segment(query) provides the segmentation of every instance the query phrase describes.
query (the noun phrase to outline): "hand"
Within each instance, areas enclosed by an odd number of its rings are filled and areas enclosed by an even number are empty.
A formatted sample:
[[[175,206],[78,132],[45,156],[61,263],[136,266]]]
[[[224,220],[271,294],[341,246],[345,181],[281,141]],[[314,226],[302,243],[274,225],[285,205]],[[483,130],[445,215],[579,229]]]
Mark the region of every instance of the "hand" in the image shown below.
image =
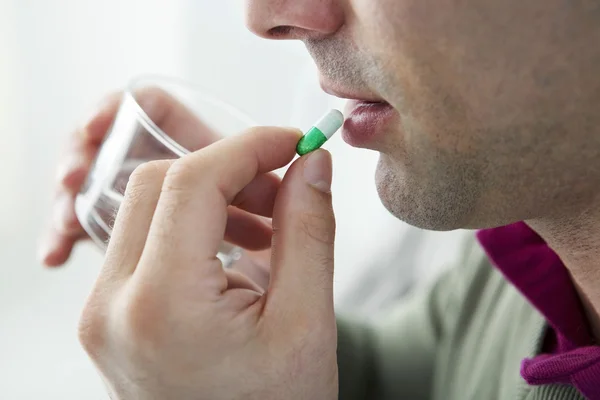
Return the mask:
[[[278,191],[273,207],[239,201],[247,196],[251,183],[263,174],[283,166],[291,161],[300,132],[275,128],[256,128],[243,135],[225,139],[176,161],[157,161],[144,164],[135,171],[127,188],[124,202],[119,211],[103,268],[83,313],[80,325],[80,340],[103,375],[114,399],[337,399],[336,328],[333,305],[333,246],[335,225],[329,190],[331,178],[331,158],[325,150],[319,150],[292,163]],[[231,203],[249,211],[273,217],[274,232],[271,262],[271,280],[265,293],[237,273],[223,268],[215,255],[224,235]]]
[[[120,105],[122,93],[117,92],[108,96],[92,117],[85,122],[82,127],[74,132],[68,145],[66,154],[61,158],[62,162],[58,169],[58,179],[51,223],[45,234],[39,250],[41,262],[48,266],[59,266],[65,263],[69,257],[76,241],[89,238],[77,219],[74,207],[75,197],[83,184],[93,161]],[[146,88],[136,92],[136,99],[157,125],[186,148],[193,150],[199,149],[221,138],[200,121],[182,104],[163,91],[157,88]],[[232,207],[226,237],[251,250],[244,253],[243,259],[233,266],[255,280],[261,287],[266,287],[269,277],[268,264],[265,260],[264,251],[256,251],[269,248],[271,240],[271,228],[269,220],[258,221],[256,217]],[[253,184],[253,189],[246,190],[248,197],[239,201],[247,203],[256,203],[271,198],[271,206],[281,180],[274,174],[265,174]],[[153,140],[136,143],[137,153],[130,155],[141,159],[172,158],[170,154],[161,154],[164,149]],[[254,227],[253,231],[249,232],[249,227]]]
[[[38,250],[38,256],[41,262],[48,266],[59,266],[66,262],[69,257],[75,242],[88,237],[75,215],[74,203],[76,194],[83,184],[93,160],[120,104],[121,93],[113,93],[106,98],[93,116],[72,134],[65,153],[61,158],[61,162],[57,169],[57,181],[50,225],[44,234]]]

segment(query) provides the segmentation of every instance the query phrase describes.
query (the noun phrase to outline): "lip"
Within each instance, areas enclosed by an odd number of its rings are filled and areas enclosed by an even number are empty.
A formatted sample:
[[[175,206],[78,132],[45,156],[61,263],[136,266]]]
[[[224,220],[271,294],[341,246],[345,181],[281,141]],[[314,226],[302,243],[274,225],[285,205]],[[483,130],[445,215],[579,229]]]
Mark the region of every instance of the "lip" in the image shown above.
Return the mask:
[[[373,103],[384,102],[383,98],[377,97],[374,93],[368,92],[361,92],[353,91],[349,89],[325,80],[321,79],[320,81],[320,85],[323,91],[333,96],[344,99],[361,101]]]
[[[350,146],[367,148],[372,147],[377,138],[385,132],[387,126],[397,113],[391,105],[381,98],[370,92],[356,92],[335,84],[331,82],[321,79],[321,86],[324,91],[329,94],[341,98],[349,100],[344,113],[346,116],[342,132],[343,138]]]
[[[391,121],[396,115],[396,111],[388,102],[369,102],[358,100],[350,100],[346,108],[347,114],[343,127],[342,135],[344,140],[350,145],[355,147],[370,148],[374,148],[373,143],[377,142],[378,138],[383,135]]]

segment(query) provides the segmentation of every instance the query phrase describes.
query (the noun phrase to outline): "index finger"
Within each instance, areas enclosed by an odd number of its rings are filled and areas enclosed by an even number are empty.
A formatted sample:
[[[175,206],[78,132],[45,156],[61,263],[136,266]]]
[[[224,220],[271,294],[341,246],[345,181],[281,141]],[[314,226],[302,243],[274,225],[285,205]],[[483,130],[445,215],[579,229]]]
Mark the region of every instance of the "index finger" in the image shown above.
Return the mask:
[[[227,138],[199,151],[177,160],[168,171],[151,225],[139,268],[158,268],[162,264],[169,266],[168,271],[193,266],[206,261],[214,261],[220,245],[223,239],[227,220],[227,207],[238,193],[258,175],[283,167],[293,159],[295,152],[295,146],[302,134],[299,130],[268,127],[252,128],[241,136]]]

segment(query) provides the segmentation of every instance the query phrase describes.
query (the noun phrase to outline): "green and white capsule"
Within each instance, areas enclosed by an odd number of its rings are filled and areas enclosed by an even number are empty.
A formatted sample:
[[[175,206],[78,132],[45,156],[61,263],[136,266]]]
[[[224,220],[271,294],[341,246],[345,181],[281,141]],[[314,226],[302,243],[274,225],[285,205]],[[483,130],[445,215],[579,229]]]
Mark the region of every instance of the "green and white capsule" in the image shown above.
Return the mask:
[[[296,152],[301,156],[313,151],[319,148],[343,125],[344,117],[342,113],[339,110],[333,109],[326,114],[306,132],[297,144]]]

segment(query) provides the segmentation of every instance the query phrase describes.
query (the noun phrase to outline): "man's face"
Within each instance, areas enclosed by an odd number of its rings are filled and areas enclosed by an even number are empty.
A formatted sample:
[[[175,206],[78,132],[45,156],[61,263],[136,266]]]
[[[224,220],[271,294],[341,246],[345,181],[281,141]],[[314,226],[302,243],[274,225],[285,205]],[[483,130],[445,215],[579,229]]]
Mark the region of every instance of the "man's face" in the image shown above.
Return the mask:
[[[506,224],[519,220],[540,218],[567,212],[584,205],[600,193],[600,1],[594,0],[247,0],[248,25],[255,33],[268,38],[302,40],[319,68],[323,88],[334,95],[358,100],[350,102],[343,134],[349,144],[380,151],[380,159],[376,175],[378,191],[383,202],[392,213],[411,224],[430,229],[479,228]]]

